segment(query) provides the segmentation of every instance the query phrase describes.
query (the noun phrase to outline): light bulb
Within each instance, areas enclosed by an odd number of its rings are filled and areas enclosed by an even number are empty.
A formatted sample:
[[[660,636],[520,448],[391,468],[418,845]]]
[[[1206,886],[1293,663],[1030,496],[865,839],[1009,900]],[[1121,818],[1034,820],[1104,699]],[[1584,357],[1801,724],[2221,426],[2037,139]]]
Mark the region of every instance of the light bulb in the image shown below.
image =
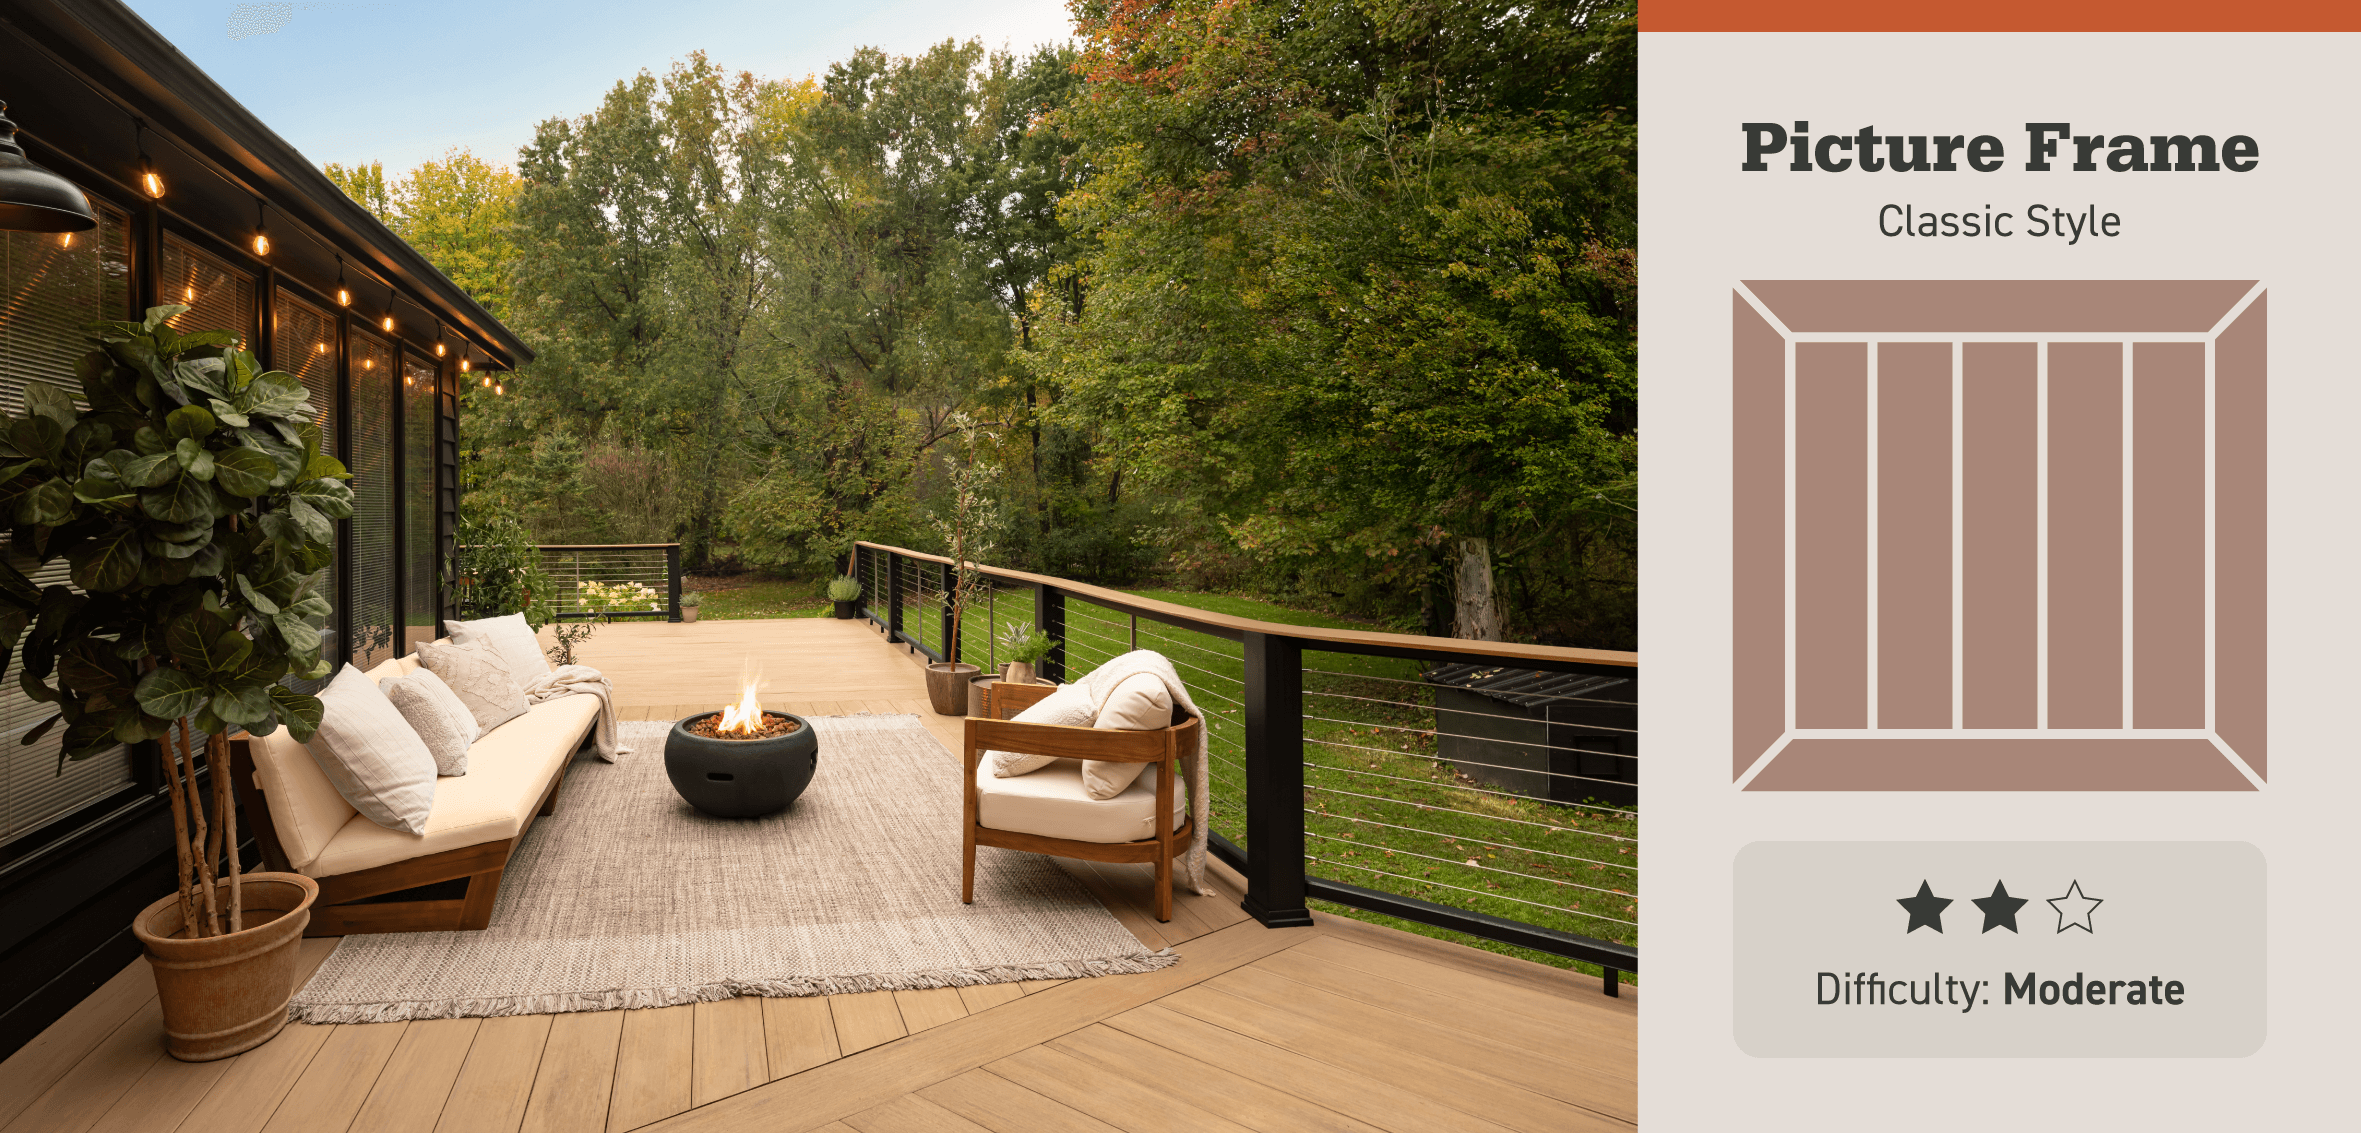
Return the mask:
[[[141,181],[143,189],[150,197],[159,199],[165,195],[164,181],[152,168],[143,170]]]
[[[336,294],[336,300],[339,306],[349,306],[352,298],[349,288],[339,287]]]
[[[436,355],[442,358],[446,353],[446,347],[444,343],[438,342],[435,347]]]
[[[373,359],[366,359],[364,362],[364,369],[373,369]]]
[[[60,247],[70,249],[73,245],[74,237],[73,233],[60,233]]]
[[[389,314],[383,318],[381,325],[386,332],[392,332],[395,328],[395,319]]]
[[[196,300],[196,290],[192,287],[184,287],[184,301],[192,303]]]
[[[412,377],[405,374],[404,381],[405,386],[414,386],[414,381]]]
[[[492,378],[486,375],[482,380],[482,385],[487,388],[491,387],[493,384]]]
[[[470,368],[470,360],[463,358],[460,363],[459,368],[461,372],[468,372]]]
[[[324,342],[315,342],[315,353],[324,353],[326,348]]]
[[[494,387],[496,395],[504,395],[504,386],[496,383]]]
[[[252,247],[257,256],[268,256],[270,249],[270,242],[267,234],[259,232],[254,236]]]

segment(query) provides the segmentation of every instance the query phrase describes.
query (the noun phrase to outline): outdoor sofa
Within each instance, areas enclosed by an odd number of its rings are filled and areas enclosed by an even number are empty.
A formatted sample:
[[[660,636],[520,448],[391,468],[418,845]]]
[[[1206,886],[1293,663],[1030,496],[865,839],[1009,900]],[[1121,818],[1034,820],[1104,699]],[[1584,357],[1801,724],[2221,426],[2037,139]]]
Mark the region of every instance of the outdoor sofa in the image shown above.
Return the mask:
[[[320,888],[306,936],[486,929],[508,857],[537,816],[552,813],[568,765],[592,733],[601,704],[598,696],[556,696],[482,735],[467,750],[467,774],[437,780],[430,814],[422,835],[389,829],[362,815],[339,794],[306,748],[281,729],[270,736],[232,738],[233,782],[241,809],[251,824],[267,868],[311,876]],[[418,669],[416,653],[385,661],[366,674],[380,684]],[[399,901],[369,899],[430,886]]]

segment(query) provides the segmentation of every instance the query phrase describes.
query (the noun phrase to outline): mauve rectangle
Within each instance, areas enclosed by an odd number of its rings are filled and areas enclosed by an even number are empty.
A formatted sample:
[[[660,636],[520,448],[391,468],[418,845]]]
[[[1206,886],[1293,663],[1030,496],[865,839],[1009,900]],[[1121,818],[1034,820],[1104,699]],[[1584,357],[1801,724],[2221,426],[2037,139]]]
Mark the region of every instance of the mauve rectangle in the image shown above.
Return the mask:
[[[2113,343],[2053,343],[2048,346],[2049,411],[2048,416],[2048,728],[2118,728],[2123,726],[2122,345]]]
[[[1969,728],[2033,728],[2038,724],[2038,347],[2031,343],[1970,343],[1963,347],[1962,503],[1963,725]]]
[[[1868,334],[1903,332],[1966,333],[2110,333],[2203,332],[2211,330],[2252,287],[2252,281],[2102,281],[1878,280],[1874,281],[1750,281],[1746,284],[1790,331],[1802,333],[1853,332]]]
[[[1733,775],[1737,776],[1778,742],[1786,730],[1785,527],[1785,418],[1786,359],[1784,338],[1741,296],[1734,295],[1733,332]]]
[[[2133,726],[2141,728],[2204,728],[2205,612],[2205,346],[2201,343],[2138,343],[2133,348],[2133,471],[2132,668]]]
[[[1804,728],[1861,728],[1867,725],[1867,349],[1864,343],[1802,343],[1796,345],[1796,726]]]
[[[1887,343],[1877,345],[1878,427],[1878,725],[1884,728],[1948,728],[1953,726],[1952,667],[1952,345],[1945,343]]]
[[[2215,734],[2258,775],[2267,773],[2267,473],[2266,296],[2259,296],[2216,340],[2215,367]]]

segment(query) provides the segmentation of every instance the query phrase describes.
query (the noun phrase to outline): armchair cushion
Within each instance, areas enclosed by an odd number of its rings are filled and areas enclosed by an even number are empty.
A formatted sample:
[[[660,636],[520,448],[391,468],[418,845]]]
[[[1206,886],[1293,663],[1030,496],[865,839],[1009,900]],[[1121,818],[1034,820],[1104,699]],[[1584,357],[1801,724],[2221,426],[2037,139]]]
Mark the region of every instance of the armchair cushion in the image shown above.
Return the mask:
[[[1088,727],[1094,722],[1094,712],[1089,693],[1080,685],[1071,684],[1060,686],[1013,717],[1012,722]],[[990,769],[995,777],[1023,776],[1050,765],[1054,757],[1036,754],[1000,751],[986,752],[981,765]]]
[[[1140,776],[1110,799],[1093,799],[1083,783],[1081,761],[1060,758],[1031,773],[1007,778],[995,775],[989,761],[978,761],[977,777],[977,824],[995,830],[1096,843],[1134,842],[1155,837],[1154,818],[1156,795],[1154,774]],[[1185,791],[1174,791],[1171,822],[1176,830],[1186,821]]]
[[[1109,694],[1091,725],[1096,728],[1136,731],[1160,730],[1173,724],[1173,700],[1161,677],[1151,672],[1139,672],[1121,680]],[[1081,763],[1080,774],[1087,794],[1094,800],[1111,800],[1133,784],[1149,764],[1143,762],[1086,760]]]

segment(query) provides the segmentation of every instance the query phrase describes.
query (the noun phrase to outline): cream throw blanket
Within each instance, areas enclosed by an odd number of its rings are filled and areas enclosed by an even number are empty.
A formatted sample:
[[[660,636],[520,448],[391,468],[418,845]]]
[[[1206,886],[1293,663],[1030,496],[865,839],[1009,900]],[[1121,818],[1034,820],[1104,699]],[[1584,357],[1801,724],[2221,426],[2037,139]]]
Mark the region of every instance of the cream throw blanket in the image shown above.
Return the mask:
[[[524,692],[529,703],[537,704],[567,695],[591,695],[598,698],[600,705],[594,730],[594,750],[604,762],[615,763],[619,755],[631,753],[631,749],[621,746],[618,736],[618,716],[614,706],[612,683],[598,669],[582,665],[564,665],[544,674],[525,687]]]
[[[1155,651],[1138,650],[1119,655],[1066,687],[1083,695],[1071,698],[1054,695],[1033,706],[1038,715],[1030,722],[1091,728],[1111,695],[1125,679],[1147,672],[1162,680],[1175,706],[1202,724],[1197,752],[1182,757],[1182,772],[1186,779],[1194,831],[1190,847],[1175,877],[1183,887],[1209,897],[1218,895],[1204,879],[1204,858],[1207,850],[1209,801],[1208,754],[1209,722],[1194,704],[1171,661]],[[994,752],[986,757],[1014,758],[1007,753]]]

